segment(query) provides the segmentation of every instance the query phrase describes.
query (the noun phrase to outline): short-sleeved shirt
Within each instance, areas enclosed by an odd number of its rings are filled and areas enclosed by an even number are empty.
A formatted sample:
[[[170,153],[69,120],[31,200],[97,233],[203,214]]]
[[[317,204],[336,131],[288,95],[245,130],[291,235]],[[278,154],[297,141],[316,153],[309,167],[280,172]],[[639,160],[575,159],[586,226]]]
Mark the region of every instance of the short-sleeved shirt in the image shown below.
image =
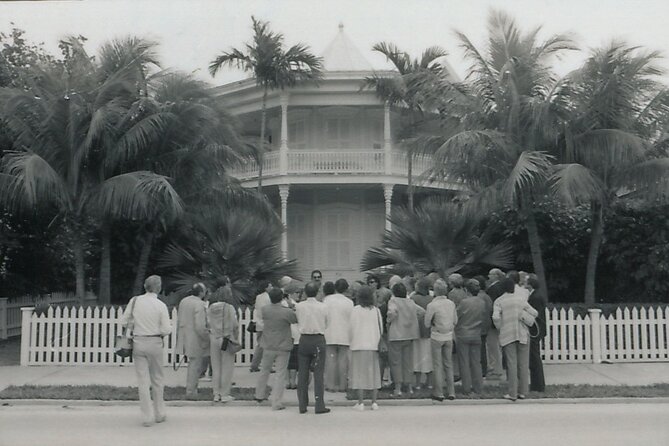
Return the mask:
[[[298,325],[301,335],[318,334],[324,335],[328,324],[327,309],[323,303],[318,301],[316,298],[310,297],[296,305],[296,312]]]

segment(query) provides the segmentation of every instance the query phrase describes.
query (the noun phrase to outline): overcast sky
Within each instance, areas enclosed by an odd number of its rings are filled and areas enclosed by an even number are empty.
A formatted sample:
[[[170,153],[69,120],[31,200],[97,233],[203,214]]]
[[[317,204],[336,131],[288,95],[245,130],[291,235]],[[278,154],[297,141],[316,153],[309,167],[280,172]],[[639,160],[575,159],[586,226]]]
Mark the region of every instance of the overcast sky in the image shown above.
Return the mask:
[[[216,1],[180,0],[100,0],[82,1],[0,2],[1,29],[7,32],[11,27],[10,22],[27,31],[28,40],[42,42],[55,53],[58,38],[71,34],[89,37],[88,49],[92,52],[105,40],[131,34],[159,41],[163,66],[194,73],[201,78],[217,84],[245,78],[245,74],[224,69],[213,79],[208,75],[207,68],[209,62],[222,51],[235,47],[240,47],[251,38],[251,15],[270,22],[273,30],[281,32],[286,36],[286,44],[305,43],[318,55],[336,35],[340,21],[344,24],[346,33],[376,69],[387,68],[384,58],[371,52],[371,46],[378,41],[392,41],[416,57],[426,47],[439,44],[449,52],[449,61],[459,75],[463,75],[468,65],[463,59],[453,32],[454,28],[465,32],[475,44],[482,45],[486,34],[486,18],[491,8],[501,9],[513,16],[525,30],[542,25],[545,36],[559,32],[572,32],[584,51],[556,62],[557,72],[563,74],[578,66],[587,53],[588,48],[599,46],[617,38],[661,52],[669,57],[669,0],[378,0],[220,0]]]

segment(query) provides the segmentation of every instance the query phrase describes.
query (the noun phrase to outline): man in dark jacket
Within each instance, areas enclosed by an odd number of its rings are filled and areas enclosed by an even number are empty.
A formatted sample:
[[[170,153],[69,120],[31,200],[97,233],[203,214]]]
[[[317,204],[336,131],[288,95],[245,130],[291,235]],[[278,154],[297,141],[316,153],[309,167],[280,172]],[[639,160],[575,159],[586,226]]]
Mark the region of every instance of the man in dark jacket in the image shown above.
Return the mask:
[[[499,331],[492,323],[487,334],[486,343],[487,358],[488,370],[485,376],[489,379],[501,379],[503,374],[503,366],[502,351],[499,342]],[[501,279],[505,278],[505,274],[498,268],[494,268],[489,271],[489,283],[486,292],[493,302],[504,293],[503,288],[501,283]]]
[[[545,382],[541,357],[540,346],[540,342],[546,335],[546,328],[545,311],[547,299],[545,294],[540,288],[540,282],[535,274],[530,274],[527,280],[527,288],[529,291],[528,303],[539,313],[536,319],[536,327],[530,328],[530,335],[533,336],[538,329],[538,336],[530,338],[529,366],[530,370],[530,391],[545,392]]]

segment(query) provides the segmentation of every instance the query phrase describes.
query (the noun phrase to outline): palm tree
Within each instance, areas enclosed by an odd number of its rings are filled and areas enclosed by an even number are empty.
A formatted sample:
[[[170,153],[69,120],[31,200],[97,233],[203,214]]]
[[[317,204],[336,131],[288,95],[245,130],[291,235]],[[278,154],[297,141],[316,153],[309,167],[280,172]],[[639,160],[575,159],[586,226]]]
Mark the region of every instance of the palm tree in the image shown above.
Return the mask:
[[[515,206],[525,222],[535,272],[546,290],[545,270],[541,250],[541,241],[533,211],[535,201],[542,199],[552,160],[547,152],[552,146],[567,114],[567,92],[562,81],[553,74],[548,63],[550,58],[574,47],[569,37],[564,35],[554,35],[543,41],[538,40],[539,28],[525,34],[517,26],[514,20],[500,12],[492,12],[489,19],[489,37],[485,51],[479,51],[463,33],[457,33],[466,56],[472,63],[465,81],[460,83],[434,75],[425,76],[417,82],[427,102],[439,110],[444,126],[443,134],[435,137],[419,137],[418,142],[433,147],[435,164],[429,175],[433,179],[462,182],[472,196],[469,205],[484,213],[506,203]]]
[[[409,143],[409,138],[415,135],[416,129],[426,120],[423,98],[419,90],[412,88],[412,83],[415,78],[427,74],[435,74],[443,70],[436,60],[447,55],[446,51],[436,46],[428,48],[424,51],[419,59],[412,59],[408,53],[402,51],[392,43],[381,42],[374,45],[371,49],[384,55],[394,66],[399,75],[390,77],[380,74],[375,74],[365,79],[365,86],[376,90],[377,96],[391,106],[400,107],[406,115],[408,122],[402,132],[402,144],[407,152],[407,169],[408,201],[409,209],[414,209],[413,201],[414,195],[412,167],[416,149],[414,144]]]
[[[147,171],[123,171],[114,166],[104,166],[107,153],[118,136],[117,132],[125,118],[133,96],[135,74],[130,70],[121,69],[109,77],[98,77],[94,62],[85,52],[78,39],[60,42],[66,56],[64,64],[53,68],[52,72],[39,72],[39,82],[28,90],[2,89],[3,105],[0,112],[13,134],[16,149],[5,154],[0,165],[2,197],[15,207],[22,207],[34,210],[43,205],[54,205],[64,223],[73,227],[76,235],[73,245],[77,295],[83,300],[85,292],[85,262],[83,238],[83,225],[92,216],[135,216],[144,214],[148,205],[171,203],[176,211],[180,211],[181,205],[177,195],[166,177]],[[126,142],[133,141],[139,151],[147,134],[160,132],[154,121],[134,124],[135,136],[124,133]]]
[[[322,76],[322,62],[320,58],[311,54],[308,47],[301,44],[293,45],[285,51],[283,46],[284,36],[280,33],[272,32],[269,28],[269,23],[258,20],[252,16],[253,41],[242,50],[234,48],[218,56],[210,63],[209,70],[213,77],[223,65],[240,68],[245,71],[253,73],[256,83],[263,91],[261,111],[261,123],[259,144],[257,150],[257,160],[259,168],[258,185],[258,191],[262,192],[262,178],[263,158],[265,149],[266,105],[269,90],[290,88],[302,81],[313,80],[318,81]]]
[[[150,82],[151,94],[144,109],[153,109],[151,113],[164,115],[171,120],[169,125],[138,159],[132,146],[123,145],[123,149],[117,152],[120,157],[133,159],[137,166],[155,171],[170,177],[174,187],[187,205],[191,206],[209,198],[212,191],[225,191],[250,199],[254,199],[226,174],[230,168],[240,164],[249,154],[248,146],[239,137],[234,119],[217,103],[208,84],[181,73],[169,73],[157,77]],[[133,292],[137,293],[141,291],[153,244],[159,234],[165,231],[172,220],[169,214],[158,213],[144,221],[140,254],[137,267]]]
[[[118,181],[123,181],[119,174],[135,171],[135,167],[126,162],[122,163],[115,162],[119,141],[127,142],[129,138],[124,137],[126,133],[134,134],[146,132],[156,125],[156,118],[164,121],[157,123],[159,128],[165,128],[169,117],[161,116],[145,103],[148,92],[147,76],[151,68],[158,68],[159,64],[155,50],[157,43],[130,36],[122,39],[115,39],[101,45],[99,63],[94,66],[91,75],[101,81],[117,76],[121,72],[128,72],[127,81],[129,85],[127,98],[116,98],[125,105],[115,120],[114,127],[94,152],[97,156],[93,164],[97,166],[101,183],[109,176],[117,176]],[[142,204],[131,214],[120,214],[118,209],[111,203],[100,201],[103,205],[100,209],[99,215],[101,219],[101,250],[99,292],[98,297],[101,303],[109,303],[111,299],[111,229],[116,219],[147,219],[158,213],[173,218],[181,211],[180,198],[168,194],[165,201],[160,197],[146,197]],[[131,144],[135,145],[133,152],[143,151],[151,143],[145,138],[131,138]],[[138,105],[145,109],[146,113],[138,113]],[[157,136],[160,132],[152,132],[153,137]]]
[[[202,281],[211,289],[216,289],[226,284],[227,277],[233,283],[233,293],[239,302],[247,302],[255,294],[252,284],[260,280],[268,280],[275,281],[286,274],[294,277],[296,262],[283,259],[278,243],[283,228],[278,216],[268,207],[250,207],[248,201],[230,201],[223,196],[219,196],[216,206],[204,205],[192,211],[180,232],[167,247],[157,264],[176,287],[177,292],[185,291],[191,288],[193,283]]]
[[[455,272],[463,271],[470,273],[485,267],[496,267],[507,268],[513,265],[511,247],[508,243],[494,244],[490,241],[490,234],[478,232],[478,218],[463,211],[460,205],[438,199],[426,199],[417,209],[401,208],[394,213],[391,219],[393,230],[385,232],[381,246],[370,248],[363,257],[360,269],[364,271],[384,268],[392,274],[411,275],[417,272],[425,274],[436,271],[443,277]]]
[[[595,50],[582,67],[568,76],[573,104],[562,142],[555,153],[560,163],[551,179],[554,192],[569,204],[590,203],[592,226],[586,273],[585,303],[594,304],[597,261],[605,230],[605,214],[614,202],[629,194],[651,200],[666,194],[669,177],[669,159],[666,152],[666,130],[669,123],[669,89],[657,79],[664,72],[657,65],[659,54],[655,52],[642,52],[637,48],[615,42],[604,48]]]

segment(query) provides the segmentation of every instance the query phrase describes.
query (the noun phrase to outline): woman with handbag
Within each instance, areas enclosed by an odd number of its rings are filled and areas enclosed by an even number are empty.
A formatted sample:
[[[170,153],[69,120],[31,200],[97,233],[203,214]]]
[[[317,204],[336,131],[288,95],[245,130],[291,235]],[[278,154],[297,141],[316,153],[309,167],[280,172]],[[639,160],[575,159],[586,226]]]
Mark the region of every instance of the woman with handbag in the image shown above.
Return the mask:
[[[512,279],[506,278],[500,281],[501,287],[504,292],[493,304],[493,322],[499,331],[499,342],[506,357],[508,392],[503,398],[513,401],[517,399],[524,399],[529,389],[529,325],[533,324],[538,312],[527,302],[525,295],[519,295],[515,293],[515,284]]]
[[[395,384],[393,397],[401,397],[403,384],[409,393],[413,394],[414,369],[413,364],[413,341],[419,338],[419,331],[418,320],[424,317],[425,311],[412,300],[407,297],[407,287],[402,283],[397,283],[392,288],[392,296],[388,304],[387,322],[388,320],[389,359],[393,380]]]
[[[372,410],[378,410],[378,405],[376,401],[378,390],[381,386],[381,376],[379,364],[379,344],[383,330],[381,313],[374,303],[374,291],[368,286],[362,286],[357,293],[357,305],[353,308],[350,318],[350,348],[351,352],[350,387],[358,392],[358,403],[354,405],[355,410],[364,410],[364,390],[372,390]]]
[[[230,289],[228,285],[220,288],[210,299],[210,304],[207,310],[207,322],[210,333],[210,352],[212,371],[213,402],[228,402],[234,400],[230,393],[234,368],[235,353],[241,348],[239,341],[239,324],[235,307],[225,300],[231,301],[232,294]]]

